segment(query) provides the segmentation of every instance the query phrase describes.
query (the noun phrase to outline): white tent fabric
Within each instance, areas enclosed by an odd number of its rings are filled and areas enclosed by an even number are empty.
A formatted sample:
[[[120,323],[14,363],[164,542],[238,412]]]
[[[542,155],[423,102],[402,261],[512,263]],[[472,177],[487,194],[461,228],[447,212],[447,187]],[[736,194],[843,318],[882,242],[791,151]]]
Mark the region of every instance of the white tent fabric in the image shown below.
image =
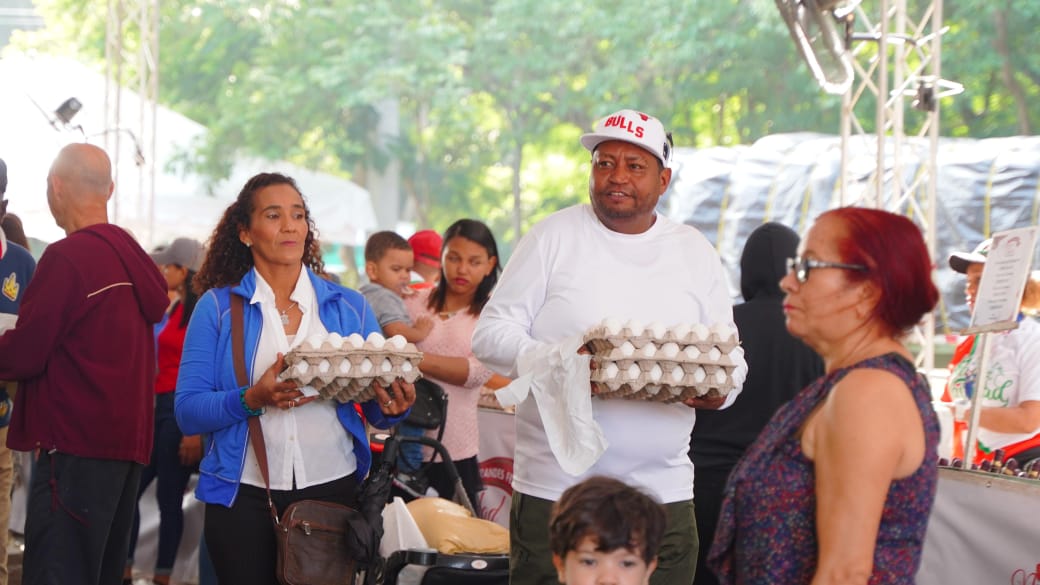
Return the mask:
[[[156,114],[155,191],[153,202],[148,200],[148,168],[135,165],[133,134],[122,129],[104,128],[105,80],[101,74],[70,58],[13,54],[0,59],[0,147],[0,157],[8,163],[10,212],[20,215],[28,235],[50,242],[65,236],[52,220],[46,202],[46,175],[53,158],[64,144],[85,140],[106,148],[118,164],[114,170],[117,190],[109,207],[110,220],[133,231],[147,248],[183,235],[205,241],[225,209],[249,177],[261,171],[278,171],[295,178],[310,207],[323,242],[358,245],[378,226],[369,192],[355,183],[334,175],[312,171],[284,161],[270,162],[257,159],[238,159],[229,178],[207,189],[205,178],[177,171],[176,160],[190,151],[194,142],[206,132],[204,126],[161,106]],[[135,92],[125,89],[119,94],[122,126],[138,126],[139,102]],[[76,97],[83,106],[67,127],[54,120],[53,110],[69,97]],[[114,91],[108,102],[115,104]]]

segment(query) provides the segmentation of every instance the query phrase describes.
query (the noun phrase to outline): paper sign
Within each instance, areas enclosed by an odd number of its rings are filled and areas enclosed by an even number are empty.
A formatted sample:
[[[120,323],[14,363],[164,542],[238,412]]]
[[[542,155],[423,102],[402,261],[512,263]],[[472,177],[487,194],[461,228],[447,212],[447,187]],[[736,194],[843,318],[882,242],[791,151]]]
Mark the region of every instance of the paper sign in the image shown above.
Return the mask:
[[[1023,291],[1029,272],[1037,239],[1037,225],[997,233],[993,237],[993,242],[987,255],[971,321],[972,329],[1005,322],[1013,324],[1019,314]]]

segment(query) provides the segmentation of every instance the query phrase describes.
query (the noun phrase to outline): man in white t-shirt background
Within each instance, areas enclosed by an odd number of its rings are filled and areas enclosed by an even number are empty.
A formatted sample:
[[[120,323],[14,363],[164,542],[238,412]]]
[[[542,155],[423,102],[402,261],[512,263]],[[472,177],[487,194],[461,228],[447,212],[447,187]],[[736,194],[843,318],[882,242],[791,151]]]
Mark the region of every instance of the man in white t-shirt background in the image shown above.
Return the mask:
[[[671,181],[671,139],[659,120],[641,112],[624,109],[601,120],[580,142],[591,152],[590,202],[558,211],[532,228],[520,241],[474,332],[473,351],[477,358],[503,375],[516,378],[518,363],[546,353],[546,347],[561,347],[606,318],[676,325],[733,323],[731,301],[719,256],[701,232],[657,214],[654,208]],[[737,397],[747,366],[735,353],[738,363],[733,375],[738,387],[725,398],[700,398],[673,404],[635,400],[592,400],[592,415],[607,442],[606,451],[577,477],[564,471],[551,449],[535,398],[530,395],[517,406],[513,496],[510,519],[511,544],[510,581],[512,585],[549,585],[558,582],[548,543],[547,525],[552,505],[567,488],[592,475],[609,475],[643,488],[667,507],[668,525],[651,585],[687,584],[693,581],[698,543],[693,502],[694,470],[687,453],[697,409],[726,408]]]

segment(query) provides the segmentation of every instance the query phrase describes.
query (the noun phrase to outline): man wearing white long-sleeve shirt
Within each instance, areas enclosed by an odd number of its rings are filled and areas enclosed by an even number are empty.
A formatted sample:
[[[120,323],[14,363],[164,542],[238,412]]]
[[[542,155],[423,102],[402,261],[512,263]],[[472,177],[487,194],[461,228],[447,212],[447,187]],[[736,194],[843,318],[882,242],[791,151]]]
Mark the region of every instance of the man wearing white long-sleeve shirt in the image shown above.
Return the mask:
[[[718,255],[706,238],[693,227],[677,224],[655,213],[656,203],[671,181],[671,139],[657,119],[637,111],[623,110],[599,121],[594,132],[582,136],[582,143],[592,154],[589,188],[591,203],[561,210],[533,227],[518,245],[475,330],[472,347],[477,359],[506,376],[517,377],[519,361],[529,365],[554,350],[568,352],[576,337],[605,318],[677,325],[732,323],[731,302]],[[686,454],[697,408],[714,409],[730,405],[739,391],[739,386],[725,398],[700,398],[677,404],[632,400],[592,400],[592,415],[608,444],[602,455],[577,477],[566,473],[554,454],[534,396],[518,404],[511,518],[510,585],[546,585],[558,582],[546,536],[550,507],[565,489],[591,475],[606,474],[640,486],[666,505],[669,523],[651,585],[692,583],[698,542],[693,510],[693,466]],[[741,383],[747,368],[741,359],[733,378]]]

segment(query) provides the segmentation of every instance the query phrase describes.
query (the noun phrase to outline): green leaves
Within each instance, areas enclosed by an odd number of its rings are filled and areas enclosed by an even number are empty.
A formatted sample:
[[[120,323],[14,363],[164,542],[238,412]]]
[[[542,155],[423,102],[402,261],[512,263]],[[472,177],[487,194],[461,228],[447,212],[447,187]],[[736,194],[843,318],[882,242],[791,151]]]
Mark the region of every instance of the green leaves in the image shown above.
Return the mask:
[[[441,228],[464,214],[490,221],[499,233],[513,239],[512,204],[521,201],[525,227],[548,212],[586,198],[587,155],[576,140],[599,117],[621,107],[634,107],[659,116],[672,129],[677,146],[703,146],[745,144],[771,133],[798,131],[839,132],[840,100],[819,91],[794,48],[772,0],[644,0],[639,3],[542,0],[201,0],[161,3],[161,101],[211,128],[208,142],[184,157],[200,170],[219,176],[237,152],[283,158],[365,182],[366,173],[399,162],[403,189],[421,224]],[[966,94],[942,103],[942,133],[976,137],[1019,133],[1040,124],[1040,2],[960,0],[946,3],[947,34],[943,42],[943,76],[966,85]],[[106,0],[38,0],[49,28],[17,39],[20,47],[72,47],[100,62],[104,59]],[[380,135],[379,104],[397,103],[399,135]],[[919,11],[923,3],[911,0],[908,12]]]

